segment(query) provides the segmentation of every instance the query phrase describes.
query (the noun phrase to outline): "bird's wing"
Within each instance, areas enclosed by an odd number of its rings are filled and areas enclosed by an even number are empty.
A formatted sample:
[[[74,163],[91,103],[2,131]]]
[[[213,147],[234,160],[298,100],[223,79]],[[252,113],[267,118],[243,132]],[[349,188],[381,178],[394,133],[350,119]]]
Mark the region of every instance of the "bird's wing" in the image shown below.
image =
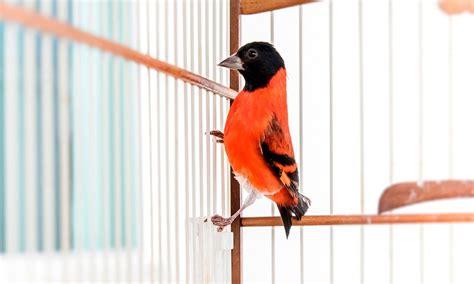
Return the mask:
[[[270,123],[263,137],[262,137],[260,145],[263,157],[275,175],[287,189],[293,198],[298,194],[299,181],[297,165],[294,156],[293,148],[290,136],[288,132],[283,130],[281,125],[276,118],[273,118]]]

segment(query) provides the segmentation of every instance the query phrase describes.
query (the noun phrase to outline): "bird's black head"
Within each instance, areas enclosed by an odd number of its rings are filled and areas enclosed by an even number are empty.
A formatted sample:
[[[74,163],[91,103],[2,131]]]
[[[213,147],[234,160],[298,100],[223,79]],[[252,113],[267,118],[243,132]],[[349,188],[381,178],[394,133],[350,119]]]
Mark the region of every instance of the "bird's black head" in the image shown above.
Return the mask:
[[[271,43],[261,42],[252,42],[243,46],[233,55],[221,62],[219,66],[225,67],[239,71],[244,77],[246,82],[244,90],[250,91],[267,86],[272,77],[281,69],[285,67],[283,59]]]

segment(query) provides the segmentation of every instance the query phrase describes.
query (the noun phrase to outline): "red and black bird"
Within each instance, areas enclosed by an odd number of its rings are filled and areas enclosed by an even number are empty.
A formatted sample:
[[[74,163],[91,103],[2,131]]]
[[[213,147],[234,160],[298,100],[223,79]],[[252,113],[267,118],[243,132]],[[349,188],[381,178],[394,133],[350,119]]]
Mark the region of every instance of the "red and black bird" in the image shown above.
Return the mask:
[[[234,101],[228,114],[224,132],[214,131],[210,133],[223,140],[228,159],[241,186],[249,190],[249,195],[239,210],[231,218],[226,218],[216,215],[212,217],[212,222],[221,230],[232,222],[243,210],[254,202],[257,196],[262,195],[274,201],[277,205],[288,237],[292,223],[291,216],[299,220],[307,212],[311,200],[299,193],[299,184],[298,169],[296,164],[288,122],[288,117],[286,83],[286,71],[284,61],[273,45],[265,42],[252,42],[241,47],[238,52],[221,62],[219,66],[237,70],[245,78],[245,85]]]

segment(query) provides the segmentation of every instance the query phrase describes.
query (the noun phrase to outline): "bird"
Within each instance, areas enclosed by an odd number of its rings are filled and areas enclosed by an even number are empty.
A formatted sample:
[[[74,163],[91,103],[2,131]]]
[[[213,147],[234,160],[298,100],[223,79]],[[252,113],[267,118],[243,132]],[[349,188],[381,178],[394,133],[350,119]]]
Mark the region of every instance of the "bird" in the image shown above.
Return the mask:
[[[288,238],[292,224],[292,216],[299,220],[304,216],[311,204],[311,200],[299,192],[299,180],[298,169],[293,148],[288,121],[287,92],[286,84],[287,78],[284,60],[272,44],[265,42],[251,42],[241,47],[237,52],[218,64],[219,66],[238,71],[246,81],[242,90],[238,93],[229,110],[223,132],[217,130],[211,131],[210,135],[216,136],[219,142],[223,144],[235,177],[243,188],[248,190],[249,194],[239,210],[227,218],[215,214],[211,219],[212,223],[221,231],[238,217],[244,209],[253,204],[258,197],[264,196],[276,203]]]

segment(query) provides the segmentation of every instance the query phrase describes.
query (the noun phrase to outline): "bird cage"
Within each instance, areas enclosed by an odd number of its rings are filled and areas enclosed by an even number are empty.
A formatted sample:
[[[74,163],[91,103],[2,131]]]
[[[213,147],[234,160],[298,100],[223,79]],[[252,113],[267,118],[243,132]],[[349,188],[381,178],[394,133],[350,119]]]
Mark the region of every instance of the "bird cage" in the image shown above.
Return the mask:
[[[474,231],[474,180],[471,124],[474,87],[470,71],[474,65],[472,31],[474,23],[472,0],[387,0],[267,1],[251,0],[71,1],[49,0],[24,1],[0,0],[0,278],[1,282],[136,281],[167,283],[304,283],[469,283],[474,281],[471,265]],[[208,134],[212,130],[223,130],[230,106],[243,83],[237,72],[221,69],[216,64],[249,41],[271,41],[284,58],[288,76],[288,100],[290,127],[300,174],[300,189],[313,203],[303,220],[295,221],[288,240],[274,205],[263,197],[245,211],[230,227],[219,233],[209,220],[213,214],[228,215],[237,211],[245,194],[233,176],[223,146]]]

